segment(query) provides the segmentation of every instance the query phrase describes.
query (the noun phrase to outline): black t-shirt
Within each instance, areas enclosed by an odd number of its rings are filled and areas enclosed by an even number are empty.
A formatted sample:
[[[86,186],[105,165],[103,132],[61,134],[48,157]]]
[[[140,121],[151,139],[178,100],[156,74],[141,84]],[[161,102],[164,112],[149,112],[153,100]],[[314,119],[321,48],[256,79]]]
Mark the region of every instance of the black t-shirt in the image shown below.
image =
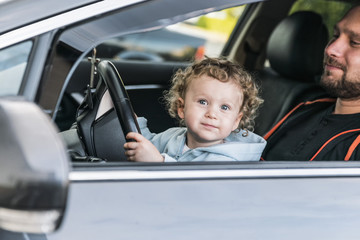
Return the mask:
[[[334,107],[334,103],[320,102],[300,107],[269,137],[268,142],[263,154],[263,160],[310,160],[316,154],[315,160],[344,160],[350,146],[360,133],[360,114],[350,114],[344,115],[336,114],[332,114]],[[360,150],[356,148],[350,159],[360,159]],[[343,132],[359,128],[359,131],[347,132]],[[321,147],[326,143],[324,148]],[[323,150],[319,151],[320,147]]]

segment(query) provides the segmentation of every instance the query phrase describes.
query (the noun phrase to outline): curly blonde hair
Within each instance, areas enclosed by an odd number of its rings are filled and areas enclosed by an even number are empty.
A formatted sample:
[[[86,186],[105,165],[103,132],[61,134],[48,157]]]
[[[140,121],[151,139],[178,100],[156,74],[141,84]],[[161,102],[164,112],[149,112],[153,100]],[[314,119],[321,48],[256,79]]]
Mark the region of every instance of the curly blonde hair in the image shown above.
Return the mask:
[[[243,94],[243,103],[240,110],[243,114],[242,118],[237,129],[238,130],[242,129],[252,131],[254,130],[254,121],[256,114],[258,108],[263,101],[258,95],[258,89],[251,75],[240,66],[224,58],[211,58],[207,57],[200,61],[196,61],[190,66],[185,69],[179,69],[172,78],[171,83],[171,87],[169,91],[165,91],[164,98],[170,116],[179,120],[180,124],[184,126],[184,120],[179,117],[177,112],[179,105],[179,98],[185,99],[187,89],[191,80],[199,77],[205,74],[210,77],[217,79],[222,82],[234,81],[242,90]]]

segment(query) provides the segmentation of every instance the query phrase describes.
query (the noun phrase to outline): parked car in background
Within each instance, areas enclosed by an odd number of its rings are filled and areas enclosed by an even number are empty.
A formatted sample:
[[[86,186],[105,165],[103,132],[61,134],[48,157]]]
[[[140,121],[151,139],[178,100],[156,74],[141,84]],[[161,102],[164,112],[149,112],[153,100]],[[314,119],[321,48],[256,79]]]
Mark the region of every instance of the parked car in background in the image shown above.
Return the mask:
[[[154,30],[124,35],[119,37],[113,38],[97,46],[97,56],[101,58],[106,58],[136,60],[163,61],[188,62],[194,60],[203,58],[205,56],[219,56],[240,15],[245,6],[240,6],[214,12],[189,19],[182,22],[176,23],[166,27]]]
[[[331,27],[351,5],[348,1],[306,0],[271,0],[265,1],[243,0],[181,0],[102,0],[61,0],[17,1],[0,1],[0,12],[0,239],[49,239],[105,239],[296,239],[358,239],[360,200],[360,164],[356,162],[327,161],[317,162],[294,161],[153,163],[139,163],[127,162],[122,150],[124,134],[128,129],[123,122],[135,124],[131,110],[148,119],[150,129],[156,133],[178,124],[168,116],[161,99],[163,91],[168,89],[171,77],[176,70],[188,66],[191,60],[205,56],[226,56],[244,66],[253,73],[261,88],[261,96],[266,100],[256,121],[255,132],[262,135],[297,102],[325,95],[317,83],[324,44],[328,36],[317,37],[317,29],[326,29],[331,37]],[[291,14],[305,11],[318,12],[323,20],[306,24],[306,28],[295,28],[290,23],[279,36],[278,30]],[[124,106],[114,101],[101,112],[105,92],[110,91],[119,97],[121,85],[120,77],[129,96]],[[230,24],[226,19],[209,20],[209,14],[214,12],[219,16],[231,17],[231,32],[219,32],[213,25]],[[274,60],[274,54],[285,52],[291,57]],[[281,39],[275,47],[269,43],[272,38]],[[295,60],[296,68],[291,67],[290,58]],[[299,21],[297,26],[303,26],[304,22]]]
[[[101,58],[110,58],[117,59],[159,61],[190,61],[195,56],[200,59],[204,56],[204,49],[205,39],[200,38],[164,29],[161,29],[153,31],[127,35],[118,38],[112,39],[102,44],[97,47],[97,56]]]

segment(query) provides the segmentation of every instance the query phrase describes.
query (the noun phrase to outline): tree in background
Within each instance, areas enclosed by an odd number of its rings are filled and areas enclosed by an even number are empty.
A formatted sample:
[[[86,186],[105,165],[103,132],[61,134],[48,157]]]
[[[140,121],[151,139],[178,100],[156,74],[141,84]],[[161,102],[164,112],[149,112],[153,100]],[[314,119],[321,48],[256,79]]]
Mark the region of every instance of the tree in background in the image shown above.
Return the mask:
[[[238,6],[240,7],[236,7],[227,9],[213,13],[208,14],[200,17],[197,22],[196,25],[207,30],[225,34],[228,36],[230,35],[239,17],[243,11],[245,6]]]

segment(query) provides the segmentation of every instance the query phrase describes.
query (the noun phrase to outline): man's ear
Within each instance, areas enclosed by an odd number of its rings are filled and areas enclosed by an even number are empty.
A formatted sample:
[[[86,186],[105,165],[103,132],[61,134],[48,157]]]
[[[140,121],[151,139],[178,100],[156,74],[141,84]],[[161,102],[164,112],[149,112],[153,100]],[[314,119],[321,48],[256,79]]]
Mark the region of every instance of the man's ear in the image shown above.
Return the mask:
[[[184,119],[184,100],[181,98],[179,98],[177,104],[177,111],[179,118]]]
[[[233,131],[237,129],[239,125],[241,118],[242,120],[243,114],[244,113],[240,112],[237,117],[234,123],[232,130]]]

